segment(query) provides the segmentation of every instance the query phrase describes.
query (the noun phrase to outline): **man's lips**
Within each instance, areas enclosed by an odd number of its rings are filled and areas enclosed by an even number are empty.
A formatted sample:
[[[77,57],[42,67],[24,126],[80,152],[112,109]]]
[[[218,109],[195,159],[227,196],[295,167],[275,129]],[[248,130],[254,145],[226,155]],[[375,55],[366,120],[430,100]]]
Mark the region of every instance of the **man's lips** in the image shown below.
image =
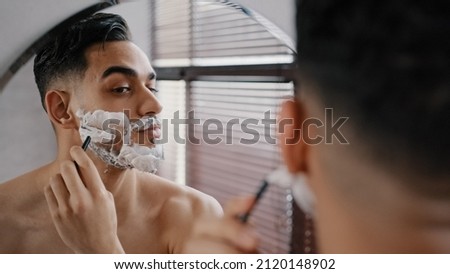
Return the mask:
[[[148,135],[152,137],[152,138],[159,139],[161,136],[161,128],[158,126],[153,126],[148,129],[143,131],[147,133],[148,131]]]
[[[152,125],[154,126],[150,126],[148,129],[142,130],[141,130],[137,132],[140,140],[139,141],[138,143],[142,143],[141,144],[146,141],[151,141],[149,142],[154,143],[154,139],[159,139],[161,136],[161,130],[160,126],[156,125]]]

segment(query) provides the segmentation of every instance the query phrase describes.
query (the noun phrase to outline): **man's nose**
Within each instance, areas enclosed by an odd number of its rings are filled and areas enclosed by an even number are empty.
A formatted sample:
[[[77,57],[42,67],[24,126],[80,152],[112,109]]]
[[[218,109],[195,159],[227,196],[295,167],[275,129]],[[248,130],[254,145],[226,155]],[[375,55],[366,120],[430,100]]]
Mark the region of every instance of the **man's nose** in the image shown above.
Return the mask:
[[[142,87],[139,93],[138,100],[138,115],[141,116],[150,115],[154,115],[159,114],[162,110],[163,107],[153,92],[148,89],[146,86]]]

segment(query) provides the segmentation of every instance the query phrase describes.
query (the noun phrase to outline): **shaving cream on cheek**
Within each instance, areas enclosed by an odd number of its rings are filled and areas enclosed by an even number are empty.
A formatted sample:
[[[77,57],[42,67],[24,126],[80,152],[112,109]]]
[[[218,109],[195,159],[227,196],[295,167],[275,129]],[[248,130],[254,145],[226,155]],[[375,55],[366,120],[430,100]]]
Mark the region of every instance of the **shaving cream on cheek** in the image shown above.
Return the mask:
[[[122,169],[131,168],[135,168],[141,171],[155,173],[159,164],[159,160],[163,159],[163,149],[161,144],[150,147],[134,144],[131,137],[132,129],[141,128],[144,123],[154,123],[154,118],[143,118],[134,123],[130,122],[128,118],[124,113],[118,112],[109,112],[101,110],[97,110],[93,112],[86,112],[82,110],[78,110],[76,114],[80,120],[80,126],[79,131],[80,135],[83,140],[90,135],[92,140],[89,146],[96,154],[100,158],[107,164]]]

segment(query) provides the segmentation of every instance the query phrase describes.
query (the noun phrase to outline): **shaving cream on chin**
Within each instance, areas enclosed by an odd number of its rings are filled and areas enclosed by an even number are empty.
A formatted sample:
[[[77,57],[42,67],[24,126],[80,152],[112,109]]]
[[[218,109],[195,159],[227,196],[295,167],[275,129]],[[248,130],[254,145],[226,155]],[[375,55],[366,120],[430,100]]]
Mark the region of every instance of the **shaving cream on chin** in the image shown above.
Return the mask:
[[[107,164],[121,169],[134,168],[145,172],[156,173],[160,160],[163,159],[163,148],[161,144],[157,144],[153,147],[149,147],[133,143],[131,136],[133,129],[140,127],[149,127],[144,123],[155,123],[154,119],[145,118],[141,119],[134,123],[130,122],[128,118],[124,113],[118,112],[109,112],[101,110],[96,110],[93,112],[86,112],[82,110],[78,110],[76,114],[80,120],[80,126],[79,130],[80,136],[83,140],[90,135],[92,140],[89,146],[95,154]],[[112,144],[119,139],[121,143],[120,150],[114,149],[117,145]],[[122,138],[118,138],[117,133],[123,134]]]

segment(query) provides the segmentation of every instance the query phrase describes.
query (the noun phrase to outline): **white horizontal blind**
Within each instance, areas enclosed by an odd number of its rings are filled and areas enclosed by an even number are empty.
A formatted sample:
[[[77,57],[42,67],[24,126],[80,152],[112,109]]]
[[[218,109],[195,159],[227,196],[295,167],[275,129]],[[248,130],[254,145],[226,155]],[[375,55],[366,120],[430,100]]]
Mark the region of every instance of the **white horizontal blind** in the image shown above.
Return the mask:
[[[153,32],[152,56],[154,64],[158,66],[219,65],[274,63],[293,62],[292,52],[285,42],[279,40],[281,31],[274,28],[268,29],[261,25],[263,18],[244,8],[234,5],[227,5],[215,0],[155,0],[153,4],[154,13]]]
[[[193,81],[190,88],[190,106],[195,112],[195,118],[200,119],[201,126],[191,127],[189,134],[203,140],[200,145],[188,144],[188,165],[187,180],[194,187],[215,197],[220,203],[225,204],[231,197],[254,194],[263,178],[280,164],[279,154],[277,146],[266,141],[266,137],[275,137],[274,125],[270,127],[270,136],[264,135],[264,128],[261,122],[265,117],[265,112],[270,110],[270,118],[275,120],[277,113],[277,108],[283,98],[292,94],[293,87],[291,83],[258,83]],[[284,190],[271,185],[264,197],[258,205],[251,218],[256,228],[262,236],[261,253],[288,253],[290,249],[291,225],[289,216],[292,212],[290,195]],[[210,136],[210,140],[219,136],[223,141],[218,144],[206,144],[204,134],[204,124],[206,120],[211,118],[219,120],[225,130],[227,122],[233,119],[240,119],[241,122],[248,118],[257,119],[260,124],[249,127],[261,134],[258,141],[253,144],[239,144],[240,138],[253,139],[253,135],[244,133],[238,125],[232,126],[231,130],[217,135]],[[226,137],[233,135],[232,144],[226,144]]]
[[[193,58],[218,57],[233,57],[240,56],[245,57],[263,55],[288,55],[290,52],[286,45],[279,41],[251,16],[251,12],[240,7],[234,7],[231,5],[225,5],[213,0],[208,1],[194,1],[193,10]]]
[[[192,39],[191,28],[191,2],[188,0],[156,0],[149,2],[151,3],[152,21],[152,44],[151,49],[153,66],[160,66],[161,61],[168,60],[172,60],[174,64],[189,65],[189,59],[191,56],[191,43]]]

